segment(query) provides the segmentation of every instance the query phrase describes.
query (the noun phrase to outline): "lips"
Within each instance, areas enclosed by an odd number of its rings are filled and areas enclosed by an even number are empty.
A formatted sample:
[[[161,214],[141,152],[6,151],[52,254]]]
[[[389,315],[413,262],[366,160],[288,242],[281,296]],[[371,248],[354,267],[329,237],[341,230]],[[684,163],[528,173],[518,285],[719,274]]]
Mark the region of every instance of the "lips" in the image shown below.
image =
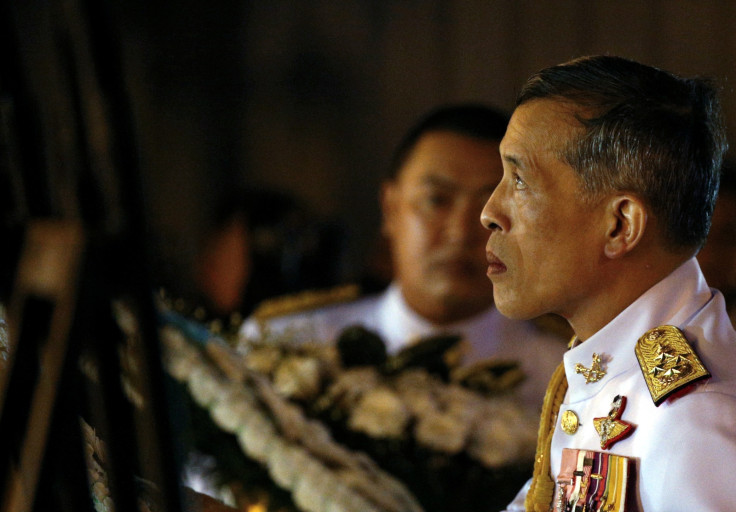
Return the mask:
[[[489,278],[493,276],[498,275],[503,273],[507,270],[506,266],[494,253],[490,251],[486,251],[486,258],[488,262],[487,274]]]

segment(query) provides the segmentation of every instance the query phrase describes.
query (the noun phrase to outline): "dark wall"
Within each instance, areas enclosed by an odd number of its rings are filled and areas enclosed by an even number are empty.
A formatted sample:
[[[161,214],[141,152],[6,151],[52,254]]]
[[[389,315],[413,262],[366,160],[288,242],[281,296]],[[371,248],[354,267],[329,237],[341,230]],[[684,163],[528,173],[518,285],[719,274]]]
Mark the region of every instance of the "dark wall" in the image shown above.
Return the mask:
[[[589,53],[620,54],[684,74],[708,74],[724,83],[724,103],[730,127],[736,125],[736,103],[731,85],[736,62],[736,6],[733,2],[676,0],[597,2],[574,0],[552,2],[467,0],[339,1],[198,2],[183,0],[176,2],[119,1],[116,10],[121,21],[129,88],[133,100],[149,202],[163,251],[176,261],[171,274],[184,276],[200,236],[222,195],[237,186],[263,186],[293,193],[315,217],[333,219],[345,226],[348,237],[344,276],[351,279],[376,235],[378,223],[377,195],[379,182],[396,141],[417,116],[440,102],[481,99],[510,110],[516,90],[528,75],[541,67]]]

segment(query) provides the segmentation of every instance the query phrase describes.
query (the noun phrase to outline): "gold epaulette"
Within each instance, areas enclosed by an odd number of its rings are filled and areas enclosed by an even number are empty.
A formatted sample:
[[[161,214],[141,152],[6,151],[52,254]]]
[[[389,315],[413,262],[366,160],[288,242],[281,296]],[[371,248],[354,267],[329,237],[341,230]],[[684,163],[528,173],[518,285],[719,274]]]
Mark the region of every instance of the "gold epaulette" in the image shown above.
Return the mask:
[[[260,303],[253,313],[253,317],[258,320],[267,320],[279,316],[316,309],[322,307],[343,302],[354,300],[359,297],[360,291],[359,285],[349,284],[326,290],[310,290],[266,300]]]
[[[655,405],[658,406],[672,394],[681,391],[689,385],[699,380],[709,378],[710,374],[697,356],[682,332],[676,327],[669,325],[663,325],[647,331],[638,341],[635,350],[643,375]]]

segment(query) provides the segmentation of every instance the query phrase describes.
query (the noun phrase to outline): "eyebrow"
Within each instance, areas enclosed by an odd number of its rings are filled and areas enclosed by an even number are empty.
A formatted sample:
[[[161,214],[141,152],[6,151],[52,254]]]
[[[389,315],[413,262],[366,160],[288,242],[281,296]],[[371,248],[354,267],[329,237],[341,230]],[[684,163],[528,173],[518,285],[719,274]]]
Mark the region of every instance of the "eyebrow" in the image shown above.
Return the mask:
[[[423,184],[432,186],[451,187],[455,187],[457,186],[456,182],[440,174],[436,174],[432,173],[422,177],[421,182]]]
[[[502,157],[504,161],[508,162],[514,166],[518,168],[523,168],[522,162],[521,158],[520,158],[515,155],[504,154]]]
[[[465,188],[463,184],[447,177],[441,174],[429,174],[421,178],[420,185],[447,190],[461,190]],[[495,182],[477,190],[484,196],[493,191],[496,187],[500,178]]]

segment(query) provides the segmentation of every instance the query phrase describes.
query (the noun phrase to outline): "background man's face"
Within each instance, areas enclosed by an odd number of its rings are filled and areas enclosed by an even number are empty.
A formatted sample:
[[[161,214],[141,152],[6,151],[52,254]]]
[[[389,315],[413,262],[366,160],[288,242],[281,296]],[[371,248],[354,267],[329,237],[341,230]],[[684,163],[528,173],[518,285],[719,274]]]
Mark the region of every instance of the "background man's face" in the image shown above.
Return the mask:
[[[579,126],[567,107],[551,100],[533,100],[516,108],[500,148],[505,175],[483,210],[482,223],[492,231],[487,243],[488,260],[488,276],[493,283],[495,303],[500,312],[513,318],[530,318],[546,313],[556,313],[568,318],[583,307],[604,279],[598,266],[603,250],[605,230],[603,200],[592,205],[584,202],[577,174],[569,165],[558,158],[558,151],[575,133]]]
[[[242,303],[246,287],[250,279],[252,268],[250,234],[247,222],[244,218],[237,216],[213,233],[203,249],[196,264],[196,276],[199,286],[216,314],[226,314],[236,310]]]
[[[486,141],[445,131],[427,132],[418,141],[395,180],[384,186],[382,204],[384,219],[384,231],[391,245],[395,279],[399,282],[405,298],[411,307],[427,318],[437,323],[452,322],[479,312],[492,304],[493,288],[484,276],[486,267],[484,249],[486,234],[478,220],[483,204],[501,178],[502,168],[498,150],[498,142]]]

